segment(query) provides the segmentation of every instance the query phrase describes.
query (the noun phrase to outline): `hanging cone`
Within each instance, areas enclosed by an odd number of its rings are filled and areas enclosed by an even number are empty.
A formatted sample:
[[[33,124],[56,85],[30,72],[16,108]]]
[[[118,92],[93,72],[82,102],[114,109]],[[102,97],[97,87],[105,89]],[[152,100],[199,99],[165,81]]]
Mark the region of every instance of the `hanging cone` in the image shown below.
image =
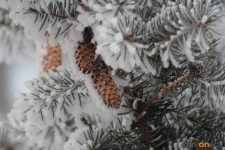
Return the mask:
[[[54,70],[52,71],[57,72],[57,67],[61,65],[62,63],[62,56],[60,44],[58,43],[56,47],[52,47],[49,43],[49,39],[50,35],[49,33],[46,37],[47,39],[47,54],[44,58],[43,65],[43,72],[47,72],[48,74],[49,69]]]
[[[83,32],[82,31],[84,41],[90,43],[94,35],[91,27],[86,27]]]
[[[76,49],[75,55],[76,61],[77,59],[76,64],[77,64],[80,71],[83,71],[84,74],[88,74],[92,71],[94,60],[95,52],[95,48],[94,44],[85,42],[81,42],[81,44],[80,42],[77,51]]]
[[[75,53],[76,63],[77,64],[80,71],[83,71],[84,74],[88,74],[92,71],[93,67],[95,52],[95,46],[92,42],[91,44],[91,40],[93,37],[93,33],[91,28],[90,27],[86,27],[82,33],[83,33],[83,36],[84,42],[79,42],[79,44],[78,48]]]
[[[98,92],[99,96],[100,94],[103,99],[105,104],[106,105],[109,107],[116,108],[120,108],[121,100],[121,99],[117,86],[114,82],[106,66],[102,60],[97,62],[96,62],[93,70],[93,74],[92,79],[95,87]]]

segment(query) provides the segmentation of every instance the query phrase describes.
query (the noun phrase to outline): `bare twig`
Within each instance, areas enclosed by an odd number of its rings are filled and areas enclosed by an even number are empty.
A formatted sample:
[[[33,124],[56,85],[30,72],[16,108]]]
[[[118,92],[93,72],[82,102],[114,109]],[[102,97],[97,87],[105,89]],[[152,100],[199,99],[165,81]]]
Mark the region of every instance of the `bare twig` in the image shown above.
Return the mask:
[[[81,6],[85,9],[88,10],[89,8],[81,1],[83,0],[77,0],[80,6]]]
[[[170,91],[174,88],[182,83],[187,79],[191,77],[192,74],[190,73],[186,75],[178,80],[172,84],[168,86],[163,89],[158,93],[146,102],[145,101],[144,106],[145,110],[147,110],[148,105],[154,101],[155,100],[161,97],[166,93]]]
[[[32,12],[45,14],[50,15],[47,13],[43,10],[40,12],[38,10],[31,8],[30,8],[26,11],[31,11]],[[70,18],[67,16],[62,16],[58,14],[54,13],[50,13],[51,15],[57,17],[65,19]]]
[[[85,125],[89,126],[90,129],[93,133],[93,130],[92,125],[88,123],[88,121],[84,118],[81,119],[81,120]]]
[[[154,58],[150,56],[149,57],[150,59],[158,63],[162,63],[162,61],[158,59]]]

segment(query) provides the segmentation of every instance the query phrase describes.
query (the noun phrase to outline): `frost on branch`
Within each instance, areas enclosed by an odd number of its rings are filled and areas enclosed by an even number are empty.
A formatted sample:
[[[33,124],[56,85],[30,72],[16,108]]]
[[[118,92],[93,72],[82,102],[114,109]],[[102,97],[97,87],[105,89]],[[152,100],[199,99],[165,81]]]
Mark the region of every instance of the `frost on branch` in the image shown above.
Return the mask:
[[[87,127],[80,129],[79,129],[73,133],[68,141],[64,146],[64,150],[89,150],[96,149],[100,150],[109,149],[120,149],[127,150],[132,149],[137,150],[139,147],[133,145],[135,142],[135,144],[139,143],[135,141],[132,140],[140,138],[134,133],[129,132],[127,129],[121,126],[116,126],[112,123],[107,129],[101,128],[100,128],[93,126],[91,128]]]
[[[1,8],[0,9],[0,63],[4,62],[8,63],[15,62],[19,62],[23,61],[26,54],[30,54],[34,53],[35,49],[35,46],[33,42],[25,36],[23,32],[23,28],[19,26],[15,26],[11,21],[9,18],[9,13],[8,11]]]
[[[50,44],[54,45],[58,42],[62,45],[67,45],[67,50],[70,51],[71,71],[59,67],[58,72],[51,72],[43,76],[48,80],[47,84],[42,78],[32,79],[25,84],[32,92],[25,94],[16,94],[19,100],[14,105],[13,111],[8,115],[11,125],[25,132],[30,147],[34,149],[62,149],[64,141],[66,150],[85,149],[103,149],[144,150],[149,149],[162,150],[187,148],[184,144],[188,142],[198,142],[204,140],[211,143],[218,143],[225,138],[224,129],[224,99],[225,69],[224,64],[216,63],[215,57],[219,54],[213,50],[218,40],[214,38],[214,27],[219,27],[216,21],[219,17],[220,5],[208,0],[178,0],[168,1],[144,0],[140,1],[124,0],[76,0],[30,0],[19,1],[7,0],[12,10],[11,16],[16,23],[20,23],[24,26],[27,35],[37,34],[37,39],[43,39],[47,33],[51,34]],[[93,32],[88,40],[86,36],[82,37],[82,32],[89,27]],[[97,61],[103,59],[102,66],[98,66]],[[84,42],[94,43],[88,46]],[[97,48],[94,55],[95,44]],[[161,7],[161,11],[157,8]]]
[[[124,13],[129,13],[135,6],[135,1],[133,0],[108,0],[102,1],[96,0],[90,1],[86,0],[82,0],[77,9],[78,13],[79,11],[80,13],[77,19],[81,24],[85,26],[89,26],[95,24],[99,24],[101,20],[102,21],[106,21],[110,18],[113,18]]]
[[[51,127],[54,123],[60,121],[58,120],[64,121],[68,119],[68,114],[73,114],[79,117],[80,111],[82,104],[81,99],[85,100],[85,97],[88,97],[87,93],[82,93],[86,91],[83,82],[77,81],[74,80],[74,75],[69,71],[60,67],[58,70],[61,73],[56,73],[50,70],[49,75],[45,74],[44,77],[48,80],[48,84],[41,78],[29,80],[25,84],[31,92],[26,94],[24,93],[17,93],[15,95],[24,106],[23,107],[26,113],[27,119],[32,122],[39,125],[41,127],[46,124]]]
[[[20,24],[24,27],[26,35],[36,41],[43,42],[41,43],[46,43],[46,39],[42,37],[45,37],[47,33],[50,33],[51,35],[50,39],[50,43],[53,47],[57,45],[57,42],[59,42],[63,40],[66,35],[67,35],[69,30],[68,29],[73,25],[73,21],[75,20],[77,16],[76,7],[76,2],[74,1],[66,0],[66,3],[57,1],[40,1],[36,0],[32,1],[26,0],[21,1],[17,1],[9,0],[9,6],[10,6],[12,10],[10,14],[10,18],[13,19],[14,24]]]
[[[29,147],[35,147],[39,148],[55,150],[62,149],[63,144],[67,139],[72,131],[78,126],[85,126],[81,121],[81,113],[82,115],[81,106],[85,103],[85,99],[88,100],[88,94],[83,82],[75,80],[75,76],[70,71],[60,67],[58,68],[59,74],[50,70],[49,75],[44,73],[44,77],[49,81],[45,82],[43,78],[39,78],[30,80],[25,83],[27,87],[32,93],[15,93],[15,95],[19,100],[14,103],[14,108],[8,117],[10,118],[10,123],[17,129],[23,130],[26,134],[26,137],[29,139],[28,144]],[[15,123],[14,119],[19,120],[17,121],[22,123],[19,126]],[[75,120],[76,126],[74,123]]]
[[[0,149],[3,150],[19,150],[26,149],[26,146],[25,139],[23,139],[16,134],[15,132],[16,130],[12,128],[9,124],[2,122],[0,122]]]
[[[93,128],[86,127],[81,129],[75,130],[77,131],[73,133],[68,141],[64,146],[64,150],[85,150],[100,149],[109,148],[113,148],[113,144],[112,143],[108,137],[110,135],[107,135],[102,128],[98,128],[94,126],[91,127]]]
[[[46,125],[42,127],[37,124],[26,119],[27,115],[21,114],[21,105],[24,105],[20,102],[18,102],[14,104],[14,108],[8,115],[10,125],[12,126],[15,131],[14,139],[18,141],[23,139],[24,143],[24,144],[27,148],[27,150],[29,149],[33,149],[54,150],[59,150],[63,148],[64,143],[67,139],[69,136],[71,131],[74,129],[69,127],[71,126],[62,122],[59,122],[55,123],[51,126]],[[15,135],[19,137],[15,139]]]
[[[175,66],[178,66],[184,57],[185,55],[189,61],[194,62],[196,57],[197,56],[206,52],[211,49],[211,40],[212,40],[208,34],[214,32],[213,28],[220,28],[221,26],[213,22],[220,17],[219,14],[220,5],[213,5],[210,0],[201,1],[197,0],[192,1],[188,0],[188,1],[183,0],[175,3],[176,2],[167,1],[167,7],[163,6],[160,13],[158,14],[148,22],[148,32],[149,36],[153,38],[154,45],[151,52],[149,53],[149,57],[157,53],[155,52],[160,52],[160,55],[163,62],[164,67],[168,67],[168,60],[170,59]],[[198,51],[195,50],[197,46]]]
[[[139,19],[135,19],[132,15],[119,15],[119,18],[110,18],[107,23],[96,27],[96,30],[94,30],[95,38],[98,44],[97,46],[96,53],[102,55],[105,62],[114,69],[120,68],[128,72],[129,72],[135,67],[141,67],[146,73],[150,72],[154,74],[155,71],[148,61],[145,52],[148,47],[149,47],[150,41],[146,41],[145,37],[146,31],[145,32],[146,26]]]

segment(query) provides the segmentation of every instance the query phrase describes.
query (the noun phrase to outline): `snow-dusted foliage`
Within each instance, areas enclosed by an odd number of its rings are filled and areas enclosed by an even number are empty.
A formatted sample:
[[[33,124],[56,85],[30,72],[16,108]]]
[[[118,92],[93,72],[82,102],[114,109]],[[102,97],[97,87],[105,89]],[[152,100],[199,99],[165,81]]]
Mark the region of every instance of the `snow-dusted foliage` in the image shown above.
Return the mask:
[[[58,150],[62,149],[65,141],[66,141],[69,136],[72,129],[70,126],[62,122],[56,122],[51,126],[47,126],[49,125],[45,124],[41,126],[27,119],[26,120],[27,115],[22,113],[21,112],[19,105],[20,101],[14,104],[14,109],[8,114],[9,122],[14,131],[14,137],[17,136],[17,139],[14,139],[18,141],[22,140],[24,145],[25,145],[27,150],[32,149],[36,150],[40,149],[47,150],[51,149]]]
[[[50,74],[43,74],[43,77],[35,78],[24,83],[31,92],[32,93],[15,93],[15,97],[19,100],[13,104],[14,109],[10,113],[8,116],[11,126],[19,131],[25,132],[24,138],[28,138],[28,147],[33,148],[51,149],[54,150],[62,149],[63,144],[74,130],[76,128],[81,128],[86,126],[83,121],[83,117],[87,117],[87,121],[91,122],[95,121],[97,126],[105,129],[110,126],[112,122],[117,125],[121,124],[117,116],[111,115],[110,113],[106,114],[100,109],[96,107],[94,103],[90,100],[91,98],[87,89],[82,81],[78,81],[73,73],[69,70],[59,67],[58,70],[60,72],[54,72],[50,70]],[[96,122],[97,120],[100,119],[100,122]]]
[[[88,99],[87,91],[85,87],[83,82],[74,80],[75,76],[69,71],[63,68],[59,67],[58,69],[61,73],[56,73],[51,71],[49,75],[47,74],[44,75],[44,78],[33,79],[26,82],[25,84],[31,92],[26,94],[24,93],[15,93],[15,95],[19,100],[16,105],[23,105],[23,107],[26,111],[26,118],[33,123],[37,124],[41,127],[46,125],[51,126],[56,122],[65,121],[68,117],[69,114],[73,114],[78,117],[81,112],[80,108],[87,97]],[[47,82],[43,79],[47,79]],[[20,106],[15,106],[18,107]]]
[[[88,150],[97,149],[108,148],[112,148],[112,145],[108,139],[107,140],[108,136],[107,133],[104,132],[103,129],[100,128],[100,129],[93,126],[91,130],[89,127],[81,128],[83,129],[78,129],[75,133],[71,134],[71,136],[67,143],[65,144],[64,149],[65,150]]]
[[[28,148],[26,146],[25,137],[24,140],[21,136],[17,136],[16,131],[17,130],[15,130],[8,124],[4,122],[1,122],[0,125],[0,149],[3,150],[13,149],[14,150],[20,150]]]
[[[188,0],[186,1],[184,0],[179,3],[172,2],[168,1],[167,6],[162,6],[160,14],[158,14],[147,23],[149,37],[150,36],[153,38],[154,44],[152,51],[149,55],[150,56],[154,54],[159,51],[164,67],[168,67],[169,64],[168,59],[172,61],[173,65],[178,66],[179,62],[183,61],[184,58],[189,60],[190,62],[194,62],[198,58],[200,54],[204,53],[210,50],[211,43],[211,39],[208,35],[208,30],[212,30],[223,26],[216,24],[212,23],[220,17],[219,12],[220,5],[215,5],[210,8],[211,0],[206,0],[204,4],[202,1],[194,1]],[[195,51],[192,50],[195,45]],[[187,58],[184,57],[185,54]],[[204,10],[202,11],[198,9]],[[180,58],[183,57],[183,59]]]
[[[36,0],[32,1],[27,0],[19,1],[9,0],[8,2],[12,10],[10,14],[10,17],[16,25],[19,24],[23,26],[24,26],[26,35],[36,41],[36,40],[43,43],[47,43],[45,38],[42,38],[49,33],[51,34],[49,41],[49,42],[52,46],[56,46],[57,42],[58,40],[58,42],[64,38],[69,32],[69,28],[74,24],[76,24],[75,20],[76,20],[77,16],[76,7],[76,2],[74,1],[66,0],[66,3],[57,1],[46,1],[46,2],[42,0],[40,1]]]
[[[70,69],[59,67],[57,72],[50,71],[46,74],[28,81],[25,84],[31,92],[27,93],[15,93],[17,100],[8,116],[10,125],[27,139],[27,147],[34,149],[55,150],[102,150],[106,149],[119,150],[172,150],[196,148],[196,144],[200,142],[207,142],[216,147],[225,147],[225,123],[224,114],[225,102],[224,98],[225,68],[223,63],[217,62],[217,58],[220,54],[214,49],[219,43],[217,29],[223,26],[218,20],[223,17],[224,7],[220,0],[174,0],[168,1],[160,0],[42,0],[9,0],[0,2],[4,8],[9,7],[10,17],[16,25],[24,26],[25,35],[44,44],[46,40],[46,35],[50,33],[49,43],[54,47],[58,42],[62,46],[63,51],[69,51]],[[81,72],[85,67],[89,67],[87,72]]]
[[[94,126],[87,127],[76,130],[76,132],[72,134],[71,135],[70,139],[66,142],[64,146],[64,150],[91,150],[96,149],[100,150],[107,149],[119,149],[117,148],[124,149],[130,149],[132,146],[132,140],[133,140],[138,137],[137,136],[136,134],[128,132],[126,129],[127,128],[115,126],[112,125],[106,129],[100,128],[98,128]],[[114,142],[113,138],[121,138],[121,136],[125,136],[120,141],[116,140]]]
[[[154,18],[143,20],[143,12],[137,11],[147,3],[148,7],[153,3],[156,7],[156,2],[137,2],[133,0],[123,1],[124,0],[102,1],[86,1],[86,0],[75,2],[74,0],[58,1],[33,1],[29,3],[25,0],[21,2],[13,3],[13,0],[9,0],[9,4],[12,9],[10,16],[16,24],[20,24],[25,27],[25,33],[33,39],[45,42],[44,36],[51,32],[50,43],[54,47],[57,42],[64,43],[64,38],[74,28],[81,33],[86,26],[92,26],[94,33],[93,43],[95,40],[98,44],[96,54],[102,56],[106,63],[114,69],[121,68],[128,72],[135,67],[141,67],[146,73],[150,72],[156,74],[156,68],[148,57],[159,53],[162,60],[164,67],[168,67],[170,59],[177,68],[185,61],[191,62],[198,61],[199,56],[211,49],[212,45],[210,41],[211,38],[207,35],[209,31],[213,31],[220,26],[212,23],[220,17],[219,13],[220,5],[214,5],[211,7],[211,0],[201,1],[192,1],[188,0],[186,5],[186,1],[172,2],[168,1],[161,9],[161,12],[157,13]],[[192,53],[191,44],[195,46],[195,49]],[[73,39],[74,37],[69,36],[69,39]],[[203,11],[199,12],[200,7]]]
[[[35,47],[34,42],[29,39],[25,36],[23,32],[23,28],[19,26],[14,26],[16,25],[12,24],[10,19],[9,18],[9,13],[8,11],[1,8],[0,9],[0,63],[3,62],[9,63],[12,62],[20,62],[24,60],[25,54],[29,54],[32,55],[35,51]]]

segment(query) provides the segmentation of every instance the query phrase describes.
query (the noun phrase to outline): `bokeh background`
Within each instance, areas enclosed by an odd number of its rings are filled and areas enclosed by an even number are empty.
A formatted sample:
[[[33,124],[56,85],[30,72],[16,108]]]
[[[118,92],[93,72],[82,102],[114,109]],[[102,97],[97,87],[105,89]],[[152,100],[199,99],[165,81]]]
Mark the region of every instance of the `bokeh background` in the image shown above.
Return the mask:
[[[33,57],[26,56],[25,60],[21,63],[12,63],[10,64],[0,63],[0,121],[7,120],[7,114],[11,109],[13,104],[16,99],[14,96],[14,92],[29,92],[29,91],[23,83],[30,79],[35,78],[38,72],[37,71],[37,62],[35,58]],[[63,65],[66,69],[69,66],[68,53],[63,56]]]
[[[28,92],[28,89],[24,86],[24,82],[27,80],[32,78],[36,76],[36,63],[35,59],[34,59],[27,57],[25,61],[23,63],[17,64],[18,63],[6,64],[4,63],[0,64],[0,120],[6,120],[6,115],[10,110],[15,99],[14,94],[13,96],[14,91],[23,92]]]

